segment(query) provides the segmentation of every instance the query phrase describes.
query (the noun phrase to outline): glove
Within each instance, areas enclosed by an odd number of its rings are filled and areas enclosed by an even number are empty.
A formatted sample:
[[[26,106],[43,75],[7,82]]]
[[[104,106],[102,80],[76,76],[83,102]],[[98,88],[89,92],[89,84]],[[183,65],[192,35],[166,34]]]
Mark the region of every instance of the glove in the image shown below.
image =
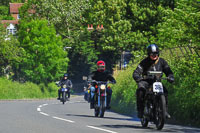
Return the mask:
[[[167,78],[168,82],[173,83],[174,81],[174,77],[171,76]]]

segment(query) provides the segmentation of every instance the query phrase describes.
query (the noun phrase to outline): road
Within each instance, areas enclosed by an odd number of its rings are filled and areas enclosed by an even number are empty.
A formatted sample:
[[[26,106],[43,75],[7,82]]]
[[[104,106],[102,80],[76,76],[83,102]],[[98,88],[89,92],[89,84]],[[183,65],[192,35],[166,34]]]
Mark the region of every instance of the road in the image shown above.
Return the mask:
[[[170,125],[166,124],[162,131],[157,131],[154,124],[150,124],[148,128],[142,128],[140,123],[138,119],[127,116],[121,115],[117,113],[107,111],[104,118],[98,118],[94,117],[94,111],[89,109],[89,105],[85,100],[84,102],[83,96],[75,96],[77,97],[72,97],[70,101],[63,105],[57,100],[20,100],[0,101],[0,133],[61,133],[120,133],[130,133],[134,132],[138,133],[143,132],[189,132],[187,133],[196,132],[200,132],[200,128],[193,128],[174,125]]]

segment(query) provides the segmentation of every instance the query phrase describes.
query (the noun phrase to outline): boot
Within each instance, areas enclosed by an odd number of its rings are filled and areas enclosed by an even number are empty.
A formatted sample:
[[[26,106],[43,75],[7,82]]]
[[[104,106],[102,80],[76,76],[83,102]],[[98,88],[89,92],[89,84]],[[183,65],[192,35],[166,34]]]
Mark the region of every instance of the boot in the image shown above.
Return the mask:
[[[171,117],[169,113],[168,112],[168,106],[166,106],[166,118],[170,119]]]
[[[95,97],[91,98],[90,107],[90,109],[94,109],[94,98]]]
[[[60,93],[58,89],[58,96],[57,100],[60,100]]]
[[[107,104],[106,109],[111,109],[110,103],[111,101],[111,95],[108,95],[107,98]]]
[[[169,113],[168,112],[168,97],[169,96],[165,95],[166,103],[166,118],[170,119],[171,117]]]

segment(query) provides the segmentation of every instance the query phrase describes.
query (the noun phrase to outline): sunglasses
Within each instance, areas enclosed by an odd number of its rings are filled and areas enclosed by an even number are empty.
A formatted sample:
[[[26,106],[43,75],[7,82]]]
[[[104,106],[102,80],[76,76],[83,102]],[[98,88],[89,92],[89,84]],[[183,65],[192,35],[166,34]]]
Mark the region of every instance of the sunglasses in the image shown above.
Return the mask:
[[[150,53],[150,56],[158,56],[158,53],[156,52],[154,53]]]

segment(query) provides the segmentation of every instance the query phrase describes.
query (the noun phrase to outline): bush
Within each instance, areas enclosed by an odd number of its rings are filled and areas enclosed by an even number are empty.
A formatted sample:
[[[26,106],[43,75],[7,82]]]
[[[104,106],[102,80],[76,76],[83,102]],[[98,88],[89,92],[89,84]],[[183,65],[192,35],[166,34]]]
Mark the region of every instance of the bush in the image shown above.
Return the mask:
[[[0,99],[19,99],[36,98],[45,98],[56,97],[57,95],[57,91],[58,87],[54,84],[56,83],[51,83],[46,86],[43,84],[37,85],[33,83],[29,82],[23,83],[15,82],[8,80],[4,78],[0,78]]]
[[[199,114],[200,108],[200,63],[200,58],[199,58],[194,55],[191,55],[186,58],[175,59],[172,63],[172,69],[174,73],[175,77],[175,84],[173,85],[165,84],[168,88],[169,92],[169,110],[175,120],[177,120],[182,123],[185,124],[200,125],[200,112]]]

